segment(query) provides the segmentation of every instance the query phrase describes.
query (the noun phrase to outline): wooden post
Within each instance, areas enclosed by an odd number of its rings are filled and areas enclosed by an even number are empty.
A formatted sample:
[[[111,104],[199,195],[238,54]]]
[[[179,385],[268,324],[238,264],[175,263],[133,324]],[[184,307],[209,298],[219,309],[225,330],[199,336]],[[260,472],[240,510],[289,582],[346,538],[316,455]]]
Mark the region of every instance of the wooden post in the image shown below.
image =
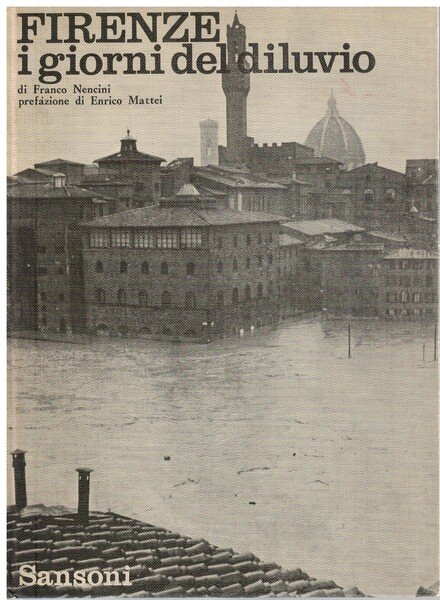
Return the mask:
[[[348,358],[351,358],[351,326],[349,322],[348,325]]]

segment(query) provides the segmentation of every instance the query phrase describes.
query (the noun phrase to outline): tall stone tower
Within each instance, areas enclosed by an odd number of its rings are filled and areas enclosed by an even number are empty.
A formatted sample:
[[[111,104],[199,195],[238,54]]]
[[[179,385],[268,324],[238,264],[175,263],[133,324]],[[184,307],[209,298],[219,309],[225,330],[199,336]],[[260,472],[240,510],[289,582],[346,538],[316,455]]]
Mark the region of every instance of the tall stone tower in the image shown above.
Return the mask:
[[[212,165],[218,165],[218,122],[208,118],[207,120],[200,122],[200,149],[201,165],[204,166],[211,164]]]
[[[236,12],[232,25],[227,25],[227,48],[228,62],[227,67],[228,73],[222,74],[222,87],[226,97],[227,141],[227,160],[229,164],[238,165],[245,163],[246,157],[247,131],[247,98],[250,88],[250,74],[243,73],[238,67],[237,58],[239,54],[246,51],[246,28],[240,23]]]

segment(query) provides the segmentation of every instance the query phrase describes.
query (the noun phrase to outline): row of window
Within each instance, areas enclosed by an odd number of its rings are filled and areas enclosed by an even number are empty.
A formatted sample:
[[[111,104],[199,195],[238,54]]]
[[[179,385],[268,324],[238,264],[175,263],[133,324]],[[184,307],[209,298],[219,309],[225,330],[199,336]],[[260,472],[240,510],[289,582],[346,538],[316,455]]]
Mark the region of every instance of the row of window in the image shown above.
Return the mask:
[[[426,285],[428,288],[434,284],[434,279],[433,275],[429,274],[425,276],[419,275],[415,275],[412,277],[409,275],[403,275],[399,277],[395,276],[387,276],[385,279],[386,284],[390,286],[395,285],[399,285],[402,287],[410,287],[411,285],[418,286],[422,286]]]
[[[195,275],[195,264],[192,262],[188,262],[186,265],[186,275]],[[121,261],[119,264],[119,271],[122,275],[128,273],[128,263],[125,261]],[[160,264],[160,274],[169,274],[169,264],[165,261]],[[104,266],[102,261],[96,261],[95,266],[95,273],[104,273]],[[149,274],[150,270],[149,262],[143,262],[141,265],[141,274]]]
[[[236,304],[242,301],[248,302],[253,299],[251,285],[246,285],[242,291],[237,288],[233,289],[231,295],[231,303]],[[194,292],[188,290],[185,294],[185,299],[184,306],[188,309],[193,309],[197,308],[196,298]],[[161,308],[169,308],[173,306],[171,292],[164,290],[161,295],[160,304]],[[104,305],[107,303],[106,292],[101,288],[96,288],[94,294],[95,304]],[[145,307],[154,306],[150,301],[149,295],[146,291],[142,290],[138,292],[138,304]],[[126,289],[118,289],[116,296],[116,303],[120,305],[128,305]],[[225,296],[223,290],[219,290],[216,297],[217,305],[224,306],[225,302]],[[264,297],[263,283],[258,283],[256,290],[256,298],[261,299]],[[267,294],[270,298],[274,293],[274,285],[272,281],[269,281],[267,287]]]
[[[433,260],[420,260],[402,259],[400,260],[386,260],[385,262],[390,270],[402,269],[421,270],[437,270],[437,261]]]
[[[402,309],[390,308],[385,311],[386,315],[391,316],[411,316],[430,315],[435,314],[431,308],[426,308]]]
[[[194,262],[188,262],[186,265],[186,275],[195,275],[196,269]],[[128,263],[125,261],[120,261],[119,266],[119,272],[123,274],[128,273]],[[160,274],[169,274],[169,266],[167,262],[163,261],[160,266]],[[102,261],[95,261],[95,272],[100,273],[104,273],[104,266]],[[145,261],[141,265],[141,274],[149,274],[150,270],[149,263]],[[238,272],[238,260],[234,258],[232,265],[233,271]],[[224,266],[223,262],[217,262],[217,272],[223,272]],[[257,258],[258,267],[263,267],[263,258],[260,254]],[[251,258],[247,257],[245,261],[245,267],[249,269],[251,266]],[[269,266],[273,264],[273,256],[270,252],[267,257]]]
[[[396,193],[395,189],[391,188],[386,189],[385,197],[385,201],[390,202],[394,202],[394,201],[396,197]],[[366,189],[364,192],[364,199],[366,202],[370,202],[374,201],[375,195],[373,190],[371,189]]]
[[[181,248],[188,249],[196,249],[202,247],[202,230],[197,228],[185,228],[183,229],[144,229],[140,230],[120,229],[110,231],[106,230],[95,230],[90,232],[89,243],[91,248],[105,248],[109,247],[126,248],[144,248],[177,249]]]
[[[89,241],[90,248],[106,248],[110,247],[125,248],[144,248],[177,249],[181,248],[186,249],[196,249],[202,247],[202,230],[197,228],[185,228],[181,229],[147,229],[133,230],[129,229],[105,230],[95,230],[90,232]],[[244,235],[244,243],[249,246],[253,243],[253,237],[249,234]],[[238,247],[239,241],[238,235],[233,235],[232,242],[233,247]],[[216,244],[218,249],[223,248],[223,238],[218,237]],[[256,237],[257,244],[262,244],[264,239],[261,232]],[[273,234],[270,232],[266,239],[269,243],[273,243]]]
[[[421,302],[432,303],[436,301],[436,294],[433,292],[428,292],[424,294],[417,292],[411,293],[407,291],[403,291],[401,292],[390,292],[386,294],[386,301],[391,303],[398,302],[406,303],[410,302],[419,303]]]

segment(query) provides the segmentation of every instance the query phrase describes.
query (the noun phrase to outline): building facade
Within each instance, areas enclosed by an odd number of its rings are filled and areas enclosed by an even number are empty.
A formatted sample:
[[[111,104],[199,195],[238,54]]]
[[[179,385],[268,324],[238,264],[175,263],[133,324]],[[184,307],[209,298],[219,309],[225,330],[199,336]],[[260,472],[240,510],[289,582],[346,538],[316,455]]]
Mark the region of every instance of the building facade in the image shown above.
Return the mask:
[[[192,186],[185,186],[182,192],[158,206],[128,211],[94,220],[85,226],[83,236],[87,329],[91,332],[114,335],[141,335],[174,339],[208,341],[214,338],[267,326],[276,326],[279,316],[278,281],[279,251],[278,238],[281,218],[273,215],[241,212],[231,209],[215,208],[215,200],[200,196]]]
[[[410,159],[406,161],[406,185],[408,204],[409,209],[415,209],[419,213],[425,214],[430,217],[436,217],[438,209],[438,159]]]
[[[342,174],[340,178],[339,187],[350,192],[350,201],[353,207],[352,214],[357,222],[370,229],[385,228],[392,231],[398,230],[407,214],[409,213],[406,195],[406,179],[403,173],[382,167],[377,162],[367,164]]]
[[[338,316],[375,317],[379,315],[381,261],[384,248],[382,244],[358,242],[326,247],[322,251],[322,308],[329,314]]]
[[[64,175],[53,176],[53,180],[50,184],[33,183],[15,184],[8,187],[8,325],[10,331],[20,330],[51,331],[63,333],[84,331],[85,322],[83,272],[81,238],[76,227],[80,221],[107,213],[107,200],[101,196],[78,187],[66,184]]]
[[[392,319],[437,319],[438,313],[438,253],[425,251],[403,248],[388,251],[382,259],[380,306],[380,312],[382,316]]]

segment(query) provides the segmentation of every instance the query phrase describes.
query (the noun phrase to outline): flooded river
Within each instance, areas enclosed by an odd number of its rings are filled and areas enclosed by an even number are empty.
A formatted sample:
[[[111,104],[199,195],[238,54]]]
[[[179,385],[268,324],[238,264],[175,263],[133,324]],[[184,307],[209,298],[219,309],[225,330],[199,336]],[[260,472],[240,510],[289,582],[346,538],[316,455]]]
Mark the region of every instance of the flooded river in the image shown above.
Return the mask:
[[[301,567],[313,577],[334,579],[341,586],[356,585],[367,594],[414,594],[419,585],[431,585],[437,578],[438,553],[437,520],[437,420],[436,365],[433,361],[433,327],[408,324],[352,323],[352,358],[348,360],[346,323],[309,320],[286,324],[269,334],[200,346],[124,339],[92,339],[86,344],[10,340],[11,393],[16,409],[10,411],[10,444],[27,450],[28,502],[76,507],[77,494],[76,466],[91,466],[91,507],[96,510],[112,510],[237,550],[250,550],[259,557],[289,567]],[[422,343],[426,343],[426,361],[422,360]]]

